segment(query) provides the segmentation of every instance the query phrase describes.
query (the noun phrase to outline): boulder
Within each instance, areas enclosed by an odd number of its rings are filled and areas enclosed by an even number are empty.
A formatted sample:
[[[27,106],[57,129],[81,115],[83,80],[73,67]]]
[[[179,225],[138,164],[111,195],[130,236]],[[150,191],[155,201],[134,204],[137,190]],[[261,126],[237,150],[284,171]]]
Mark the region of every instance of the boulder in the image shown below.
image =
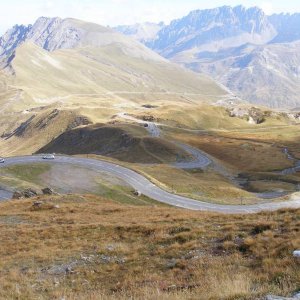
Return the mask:
[[[230,117],[235,117],[243,119],[245,119],[251,124],[260,124],[264,122],[267,115],[267,112],[264,112],[260,110],[261,109],[255,107],[247,108],[236,107],[228,111]]]
[[[30,188],[28,189],[27,189],[21,192],[22,191],[18,191],[14,192],[13,197],[11,198],[16,199],[29,198],[36,197],[38,195],[37,191],[34,190]]]
[[[143,121],[153,122],[155,120],[154,116],[149,115],[145,115],[142,117]]]
[[[43,189],[42,188],[42,193],[45,195],[52,195],[56,193],[53,191],[54,190],[48,187]]]
[[[148,109],[156,108],[159,106],[155,106],[150,104],[146,104],[141,106]]]
[[[13,193],[12,199],[19,199],[23,198],[23,196],[21,192],[17,191]]]
[[[88,118],[84,116],[78,116],[73,120],[72,124],[71,122],[67,128],[67,130],[71,130],[75,128],[80,126],[84,126],[92,124],[91,120]]]
[[[34,190],[30,188],[25,190],[21,193],[23,194],[25,198],[29,198],[36,197],[38,195],[37,191]]]
[[[166,268],[171,269],[175,268],[177,264],[177,260],[174,258],[173,258],[166,263]]]
[[[40,208],[42,206],[43,202],[39,201],[36,201],[31,205],[35,208]]]

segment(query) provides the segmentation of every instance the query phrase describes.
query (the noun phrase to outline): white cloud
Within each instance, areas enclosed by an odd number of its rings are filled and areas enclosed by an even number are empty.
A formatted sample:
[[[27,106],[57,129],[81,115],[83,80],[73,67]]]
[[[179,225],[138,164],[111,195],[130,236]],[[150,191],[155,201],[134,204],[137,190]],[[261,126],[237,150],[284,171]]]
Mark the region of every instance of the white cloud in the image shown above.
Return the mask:
[[[270,15],[274,13],[275,12],[274,5],[273,6],[272,2],[262,2],[260,6],[264,11],[267,15]]]

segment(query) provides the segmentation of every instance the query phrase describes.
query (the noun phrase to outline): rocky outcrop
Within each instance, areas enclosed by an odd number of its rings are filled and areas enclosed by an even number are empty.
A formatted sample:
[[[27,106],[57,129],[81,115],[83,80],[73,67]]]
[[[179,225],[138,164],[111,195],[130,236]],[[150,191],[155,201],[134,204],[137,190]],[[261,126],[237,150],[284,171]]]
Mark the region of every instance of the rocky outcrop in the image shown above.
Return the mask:
[[[31,123],[32,121],[35,117],[35,115],[32,116],[27,119],[27,120],[22,123],[12,132],[7,132],[2,134],[1,137],[1,138],[5,139],[9,139],[14,136],[21,137],[23,136],[26,131],[28,127]]]
[[[15,199],[30,198],[36,197],[38,194],[38,192],[37,191],[30,188],[29,188],[22,191],[18,191],[14,192],[13,197],[11,198]]]
[[[79,43],[84,33],[84,31],[78,27],[74,26],[71,19],[52,18],[40,17],[34,24],[30,30],[28,34],[27,39],[33,42],[38,45],[44,49],[49,51],[53,51],[59,49],[63,49],[72,48],[76,47]]]
[[[13,195],[12,199],[18,199],[29,198],[33,198],[37,196],[42,192],[43,195],[54,195],[56,194],[52,188],[46,187],[47,188],[43,188],[39,193],[38,191],[31,188],[26,189],[22,191],[15,191]]]
[[[15,26],[7,31],[0,39],[0,58],[3,57],[7,57],[11,56],[15,49],[22,43],[26,40],[28,34],[31,29],[31,26],[17,25],[15,25]]]
[[[144,115],[143,117],[142,115],[142,120],[147,122],[151,122],[155,121],[155,117],[151,115]]]
[[[50,113],[46,115],[42,118],[37,118],[37,116],[35,115],[30,116],[27,120],[20,124],[15,130],[11,132],[7,132],[3,134],[2,134],[1,138],[8,139],[12,138],[13,136],[20,137],[24,137],[27,133],[31,134],[32,129],[42,130],[46,128],[49,124],[53,123],[60,113],[59,109],[55,109],[50,112]]]
[[[9,57],[16,49],[19,46],[26,41],[30,41],[40,46],[44,49],[49,51],[53,51],[57,49],[68,48],[74,48],[80,41],[81,35],[83,34],[83,30],[73,25],[71,19],[49,18],[41,17],[32,25],[27,26],[21,25],[17,25],[7,31],[0,39],[0,58]]]
[[[300,113],[298,112],[289,112],[291,113],[284,112],[280,112],[265,110],[255,107],[232,107],[227,109],[227,111],[230,117],[235,117],[240,118],[246,120],[251,124],[260,124],[264,122],[268,117],[277,118],[283,118],[290,121],[295,122],[293,123],[298,124],[300,120]]]
[[[258,108],[255,107],[247,108],[236,107],[228,110],[230,117],[235,117],[247,120],[250,124],[260,124],[264,122],[265,121],[265,117],[269,114],[266,112],[264,112]]]
[[[35,124],[35,128],[39,129],[40,130],[46,128],[52,120],[53,120],[59,115],[60,111],[58,109],[54,109],[53,111],[48,114],[45,118],[41,119]]]
[[[71,130],[80,126],[84,126],[92,124],[91,120],[87,117],[83,116],[79,116],[75,117],[74,121],[68,126],[67,130]]]
[[[43,189],[42,188],[42,193],[45,195],[51,195],[55,194],[54,190],[48,187]]]
[[[37,196],[38,194],[38,192],[37,191],[30,188],[25,190],[21,193],[23,194],[25,198],[32,198]]]

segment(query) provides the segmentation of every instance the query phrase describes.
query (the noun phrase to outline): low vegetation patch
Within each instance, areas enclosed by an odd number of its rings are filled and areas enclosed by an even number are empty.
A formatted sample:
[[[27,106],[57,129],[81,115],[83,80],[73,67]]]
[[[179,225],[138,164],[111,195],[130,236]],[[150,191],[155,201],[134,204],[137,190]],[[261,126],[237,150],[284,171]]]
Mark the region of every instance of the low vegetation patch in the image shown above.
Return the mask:
[[[1,241],[0,256],[0,299],[183,299],[264,299],[266,294],[289,295],[300,288],[299,262],[292,257],[292,252],[300,247],[300,210],[283,210],[276,212],[267,212],[254,215],[220,215],[202,212],[195,212],[167,207],[152,206],[148,208],[121,204],[94,196],[43,196],[30,200],[16,200],[0,204],[0,237]]]

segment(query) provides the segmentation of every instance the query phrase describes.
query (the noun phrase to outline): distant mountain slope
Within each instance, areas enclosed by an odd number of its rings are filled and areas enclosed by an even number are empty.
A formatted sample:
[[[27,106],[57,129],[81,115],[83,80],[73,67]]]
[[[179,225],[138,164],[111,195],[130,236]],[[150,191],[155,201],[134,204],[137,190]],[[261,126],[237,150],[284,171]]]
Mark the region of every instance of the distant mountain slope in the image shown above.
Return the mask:
[[[6,56],[12,54],[23,42],[31,42],[48,51],[54,51],[58,49],[69,49],[86,46],[99,47],[115,43],[119,43],[125,45],[127,49],[136,47],[139,48],[139,56],[143,53],[147,56],[151,56],[159,60],[163,60],[158,56],[137,42],[133,41],[111,29],[103,26],[74,19],[49,18],[41,17],[33,25],[25,26],[15,26],[4,34],[0,39],[0,56]]]
[[[97,97],[112,101],[111,105],[132,105],[140,100],[160,98],[170,98],[174,101],[183,102],[181,96],[186,93],[194,94],[197,101],[216,99],[228,94],[222,87],[209,78],[190,71],[170,62],[137,41],[113,30],[99,25],[74,19],[46,18],[42,17],[38,19],[34,25],[26,27],[22,26],[16,26],[5,34],[0,40],[2,59],[7,61],[11,75],[8,79],[7,85],[14,87],[21,92],[17,105],[22,106],[22,100],[25,106],[47,104],[57,101],[68,103],[78,101],[79,105],[83,101],[87,103]],[[17,101],[12,101],[12,105]]]
[[[296,13],[294,14],[275,14],[271,16],[268,18],[271,23],[276,29],[277,33],[276,37],[272,40],[272,43],[276,43],[291,42],[296,41],[300,39],[300,13]]]
[[[106,96],[112,93],[125,93],[119,102],[124,104],[130,98],[130,94],[147,93],[153,94],[158,93],[191,93],[207,95],[207,101],[211,96],[225,94],[221,87],[208,78],[183,69],[151,54],[147,59],[144,52],[133,48],[126,49],[124,45],[112,44],[97,48],[90,47],[60,50],[53,52],[48,52],[33,44],[27,42],[18,48],[12,66],[15,72],[13,79],[14,85],[19,87],[38,103],[51,103],[65,97],[92,95]],[[111,98],[118,97],[111,94]]]
[[[181,19],[172,21],[170,25],[165,27],[158,33],[158,38],[152,43],[152,48],[162,54],[163,56],[171,58],[177,53],[192,49],[196,52],[210,51],[214,52],[225,48],[242,45],[247,43],[258,44],[263,44],[273,39],[276,34],[275,28],[271,25],[266,16],[260,9],[256,8],[246,9],[240,5],[234,8],[226,6],[215,9],[201,10],[193,11],[187,16]]]
[[[198,57],[198,62],[189,64],[189,67],[195,70],[212,75],[216,79],[228,86],[231,90],[236,91],[237,95],[245,98],[251,102],[276,108],[289,107],[299,107],[300,99],[300,41],[287,44],[273,44],[258,46],[248,45],[217,53],[214,58],[208,58],[203,55]]]
[[[15,26],[7,31],[0,39],[0,57],[3,58],[12,54],[13,51],[23,42],[24,42],[27,37],[28,33],[30,29],[30,26],[27,27],[23,25],[15,25]]]
[[[158,32],[164,27],[164,23],[162,22],[158,24],[154,23],[147,22],[145,23],[139,24],[118,26],[114,28],[115,30],[124,34],[130,36],[139,41],[143,43],[147,43],[152,41],[152,40],[156,39]]]
[[[247,9],[242,6],[233,7],[226,6],[213,9],[193,11],[181,19],[172,21],[169,26],[164,26],[157,34],[156,38],[151,41],[148,40],[145,44],[168,59],[197,71],[207,74],[218,80],[242,98],[251,102],[278,108],[292,108],[300,106],[298,67],[299,67],[299,45],[296,41],[300,40],[300,14],[281,14],[268,16],[260,9],[256,7]]]
[[[120,125],[120,129],[126,127],[126,122],[117,116],[123,113],[152,117],[153,107],[162,113],[170,113],[166,119],[178,119],[177,115],[181,114],[183,119],[187,118],[185,113],[186,109],[194,111],[207,103],[211,104],[223,99],[230,100],[230,93],[208,76],[193,72],[169,61],[136,40],[106,27],[73,19],[41,18],[31,26],[16,26],[10,30],[1,38],[0,97],[0,151],[3,155],[21,153],[29,154],[41,148],[66,131],[87,124],[81,120],[88,120],[88,123],[102,123],[110,125]],[[160,143],[150,143],[150,147],[145,147],[146,152],[155,146],[158,152],[164,145]],[[136,148],[137,152],[130,152],[133,157],[142,148]],[[144,135],[148,134],[141,124],[140,127]],[[225,112],[227,119],[231,121],[229,114]],[[172,153],[167,151],[166,157]],[[147,139],[142,142],[147,143]]]

